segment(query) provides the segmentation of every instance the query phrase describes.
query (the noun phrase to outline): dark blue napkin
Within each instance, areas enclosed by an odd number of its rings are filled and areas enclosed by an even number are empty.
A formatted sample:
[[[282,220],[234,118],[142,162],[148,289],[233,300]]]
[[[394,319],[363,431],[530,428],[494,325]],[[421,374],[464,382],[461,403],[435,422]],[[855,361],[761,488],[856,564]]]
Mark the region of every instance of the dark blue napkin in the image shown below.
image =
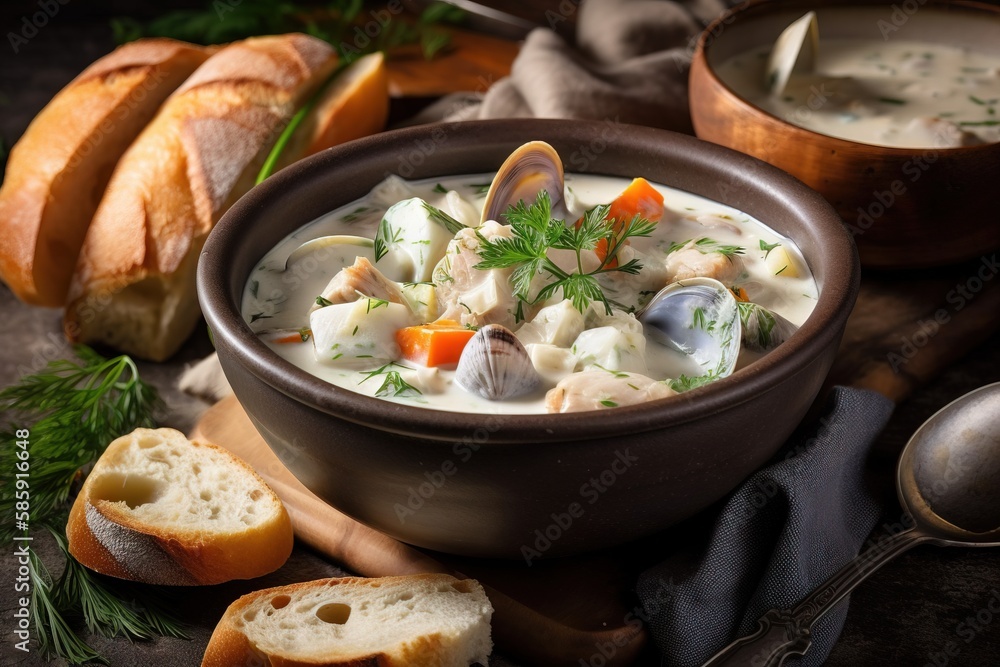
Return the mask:
[[[799,430],[773,462],[745,481],[724,505],[709,534],[642,574],[636,590],[649,618],[649,628],[667,667],[697,667],[733,640],[755,631],[758,619],[771,608],[788,609],[854,557],[880,516],[879,498],[866,487],[865,464],[870,447],[887,422],[895,406],[879,393],[837,386],[830,394],[824,415],[817,422]],[[826,660],[842,629],[848,604],[842,603],[815,624],[811,649],[800,659],[789,659],[785,665],[818,666]]]

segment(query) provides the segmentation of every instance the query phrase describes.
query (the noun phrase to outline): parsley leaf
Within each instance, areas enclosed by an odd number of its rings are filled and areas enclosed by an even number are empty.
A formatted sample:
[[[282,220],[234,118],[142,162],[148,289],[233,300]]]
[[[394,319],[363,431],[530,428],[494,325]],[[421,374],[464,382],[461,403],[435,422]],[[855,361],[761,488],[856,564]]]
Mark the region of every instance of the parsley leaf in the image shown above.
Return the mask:
[[[601,302],[609,315],[613,308],[596,278],[602,273],[619,272],[634,275],[642,269],[641,263],[634,259],[619,266],[614,265],[618,254],[629,238],[650,236],[656,224],[638,216],[616,228],[607,220],[609,205],[597,206],[586,213],[580,224],[567,226],[565,221],[551,218],[551,198],[544,189],[530,206],[522,200],[509,208],[505,215],[513,231],[512,237],[488,239],[480,235],[480,261],[474,268],[481,270],[515,268],[510,277],[514,295],[519,299],[517,317],[521,320],[523,304],[531,305],[546,300],[560,291],[581,313],[593,302]],[[607,251],[600,265],[592,271],[584,272],[581,253],[594,250],[601,241],[606,242]],[[576,254],[577,266],[575,271],[565,271],[548,257],[549,249],[568,250]],[[548,281],[533,297],[530,292],[535,275],[547,275]]]

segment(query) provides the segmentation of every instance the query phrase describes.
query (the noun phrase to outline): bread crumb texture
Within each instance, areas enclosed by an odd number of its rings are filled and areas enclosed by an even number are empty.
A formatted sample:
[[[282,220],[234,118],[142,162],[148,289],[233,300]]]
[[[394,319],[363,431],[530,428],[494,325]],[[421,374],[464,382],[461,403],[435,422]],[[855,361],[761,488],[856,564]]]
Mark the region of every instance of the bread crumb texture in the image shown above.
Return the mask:
[[[492,648],[489,625],[493,609],[481,586],[474,580],[459,580],[447,575],[415,575],[375,579],[349,578],[324,580],[262,591],[247,596],[230,608],[234,628],[245,635],[260,654],[294,660],[327,664],[379,656],[391,660],[388,664],[452,667],[465,667],[476,662],[486,665]]]
[[[103,503],[114,504],[138,523],[157,527],[158,531],[180,532],[239,533],[271,521],[282,511],[278,500],[255,474],[248,474],[249,470],[229,453],[214,446],[189,441],[180,433],[171,429],[139,429],[130,435],[116,441],[102,459],[90,483],[90,501],[99,508]]]

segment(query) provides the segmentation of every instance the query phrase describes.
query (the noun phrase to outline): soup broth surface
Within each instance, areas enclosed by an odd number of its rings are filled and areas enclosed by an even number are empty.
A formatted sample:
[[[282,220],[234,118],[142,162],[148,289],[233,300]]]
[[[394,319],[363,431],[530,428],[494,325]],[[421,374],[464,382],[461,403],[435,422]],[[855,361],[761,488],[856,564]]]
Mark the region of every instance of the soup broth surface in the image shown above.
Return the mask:
[[[672,243],[702,238],[738,247],[744,270],[737,281],[751,296],[751,300],[801,326],[814,308],[818,290],[806,264],[790,239],[785,238],[750,216],[735,209],[655,182],[653,186],[664,195],[665,212],[651,237],[631,239],[633,248],[643,254],[643,262],[665,262]],[[449,191],[457,193],[478,215],[493,174],[480,174],[413,182],[399,180],[381,185],[370,196],[336,209],[290,234],[266,255],[251,274],[243,296],[242,311],[250,327],[257,333],[308,326],[307,311],[337,270],[315,265],[295,276],[286,275],[284,268],[287,257],[306,241],[331,234],[373,237],[388,206],[385,191],[400,190],[399,200],[414,196],[441,207]],[[468,412],[529,414],[546,412],[544,395],[561,377],[560,373],[544,372],[542,386],[528,394],[508,400],[492,401],[470,393],[454,382],[454,369],[440,369],[444,387],[441,392],[402,396],[385,395],[385,400],[434,409]],[[269,347],[290,363],[344,389],[375,397],[383,378],[371,376],[371,372],[387,362],[374,359],[368,367],[347,367],[318,362],[313,343],[287,344],[268,342]],[[577,216],[596,205],[610,202],[629,185],[629,179],[592,175],[566,174],[566,198],[571,214]],[[702,373],[689,356],[647,340],[645,355],[648,377],[658,380]],[[798,277],[775,275],[765,262],[765,247],[786,247],[801,273]],[[737,369],[751,363],[762,355],[744,349],[740,354]],[[605,293],[616,302],[635,301],[635,294],[616,293],[610,287]]]

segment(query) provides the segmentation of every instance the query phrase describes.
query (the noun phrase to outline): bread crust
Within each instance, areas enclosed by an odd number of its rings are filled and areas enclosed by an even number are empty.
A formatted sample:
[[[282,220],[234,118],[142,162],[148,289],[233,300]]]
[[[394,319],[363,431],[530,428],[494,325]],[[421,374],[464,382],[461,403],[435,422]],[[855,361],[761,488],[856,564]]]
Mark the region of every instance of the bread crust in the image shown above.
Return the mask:
[[[249,39],[229,45],[215,54],[178,88],[118,163],[83,244],[70,290],[64,325],[66,336],[73,342],[104,343],[137,357],[161,361],[171,356],[192,331],[199,317],[194,278],[198,255],[210,230],[229,206],[252,186],[255,175],[284,125],[334,68],[337,56],[327,43],[300,33]]]
[[[289,516],[277,496],[248,464],[225,449],[209,443],[191,440],[190,447],[210,449],[222,455],[240,475],[252,478],[255,487],[263,491],[279,509],[277,515],[240,533],[212,534],[196,529],[184,530],[155,525],[137,519],[120,503],[94,497],[94,481],[100,479],[105,467],[112,467],[120,450],[133,446],[134,438],[155,437],[186,441],[183,435],[172,429],[139,429],[111,443],[86,480],[71,509],[67,529],[69,551],[80,563],[100,573],[120,578],[160,585],[209,585],[237,579],[249,579],[264,575],[281,567],[291,554],[294,538]]]
[[[297,591],[346,584],[369,586],[384,585],[421,580],[449,583],[483,591],[478,582],[468,579],[459,580],[447,574],[429,573],[424,574],[384,577],[373,579],[358,577],[328,578],[255,591],[239,598],[229,606],[213,632],[202,661],[201,667],[245,667],[253,665],[273,667],[405,667],[414,665],[431,666],[439,664],[443,643],[439,634],[433,634],[418,638],[407,646],[398,659],[383,652],[347,660],[296,660],[273,654],[267,654],[254,646],[246,635],[233,622],[252,604],[260,598],[284,594],[292,594]]]
[[[173,40],[158,38],[137,41],[120,47],[91,65],[64,88],[40,112],[11,151],[0,199],[0,277],[22,301],[47,306],[63,306],[82,241],[117,161],[164,101],[209,55],[209,49]]]

